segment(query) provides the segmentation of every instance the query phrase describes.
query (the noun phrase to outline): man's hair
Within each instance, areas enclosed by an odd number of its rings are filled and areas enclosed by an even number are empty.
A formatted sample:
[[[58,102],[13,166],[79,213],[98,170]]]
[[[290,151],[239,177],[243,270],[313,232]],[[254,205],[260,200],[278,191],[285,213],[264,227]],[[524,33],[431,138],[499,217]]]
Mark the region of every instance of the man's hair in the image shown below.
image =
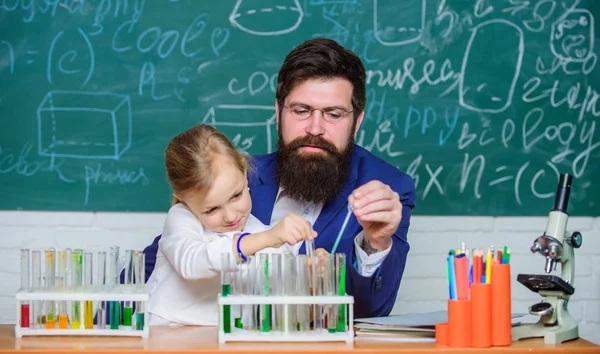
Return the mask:
[[[333,40],[325,38],[314,38],[304,42],[292,50],[285,59],[278,74],[278,83],[276,93],[276,99],[281,110],[286,98],[295,87],[310,79],[333,79],[340,78],[348,80],[353,85],[352,101],[355,121],[365,108],[366,100],[365,77],[365,69],[359,57],[353,52],[346,49]]]
[[[190,192],[204,193],[212,186],[219,170],[216,161],[219,156],[227,157],[242,173],[246,173],[248,169],[248,164],[245,156],[237,150],[226,136],[213,127],[202,123],[193,127],[179,134],[171,140],[165,151],[165,164],[168,180],[172,187],[174,195],[172,205],[181,202],[179,198]]]

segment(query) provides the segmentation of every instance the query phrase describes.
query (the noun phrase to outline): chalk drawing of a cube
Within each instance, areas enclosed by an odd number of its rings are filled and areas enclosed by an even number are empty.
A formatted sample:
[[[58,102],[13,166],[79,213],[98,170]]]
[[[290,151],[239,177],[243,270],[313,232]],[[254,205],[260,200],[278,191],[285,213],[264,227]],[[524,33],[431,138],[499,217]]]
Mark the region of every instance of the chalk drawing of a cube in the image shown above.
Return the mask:
[[[201,122],[213,126],[222,132],[229,138],[237,149],[250,155],[255,155],[269,153],[274,150],[274,143],[277,137],[275,110],[274,106],[246,105],[224,105],[211,107]]]
[[[56,90],[48,92],[42,100],[37,110],[38,126],[38,153],[42,156],[51,156],[82,159],[111,159],[118,160],[122,154],[130,148],[132,137],[131,105],[129,96],[111,93],[95,92],[60,91]]]

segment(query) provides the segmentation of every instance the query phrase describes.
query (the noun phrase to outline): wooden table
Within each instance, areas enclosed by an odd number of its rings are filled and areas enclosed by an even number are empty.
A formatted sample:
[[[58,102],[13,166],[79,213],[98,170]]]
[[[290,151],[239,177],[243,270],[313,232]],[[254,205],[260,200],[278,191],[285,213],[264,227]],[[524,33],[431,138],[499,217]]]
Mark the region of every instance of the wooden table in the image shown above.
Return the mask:
[[[126,353],[130,354],[142,352],[164,352],[185,354],[198,353],[226,353],[241,352],[245,354],[256,353],[262,354],[283,352],[287,354],[296,353],[310,353],[333,354],[341,352],[374,353],[382,354],[387,353],[460,353],[465,352],[473,354],[478,353],[556,353],[567,354],[600,353],[600,347],[582,339],[572,341],[558,345],[545,345],[542,339],[533,339],[518,341],[507,347],[496,347],[485,349],[459,349],[444,347],[438,347],[433,343],[416,343],[361,341],[355,341],[353,345],[338,343],[234,343],[218,344],[217,339],[217,331],[215,327],[151,327],[150,338],[144,339],[133,337],[103,337],[47,336],[14,338],[14,325],[0,325],[0,353],[15,353],[19,352],[36,353],[61,353],[79,351],[98,353]]]

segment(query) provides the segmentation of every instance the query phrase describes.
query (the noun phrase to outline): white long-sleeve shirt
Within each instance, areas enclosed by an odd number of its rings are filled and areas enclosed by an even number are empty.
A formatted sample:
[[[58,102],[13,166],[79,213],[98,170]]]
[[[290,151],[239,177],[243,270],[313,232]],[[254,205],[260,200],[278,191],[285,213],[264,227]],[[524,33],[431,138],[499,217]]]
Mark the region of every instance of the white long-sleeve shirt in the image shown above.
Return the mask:
[[[204,229],[200,222],[188,207],[182,204],[175,204],[168,212],[159,245],[155,268],[147,284],[150,295],[148,311],[150,325],[218,325],[218,311],[217,296],[221,289],[221,253],[232,253],[234,235],[240,232],[217,233]],[[261,232],[267,229],[260,221],[250,214],[243,231],[252,233]],[[236,266],[233,253],[230,257],[231,263],[228,267]]]

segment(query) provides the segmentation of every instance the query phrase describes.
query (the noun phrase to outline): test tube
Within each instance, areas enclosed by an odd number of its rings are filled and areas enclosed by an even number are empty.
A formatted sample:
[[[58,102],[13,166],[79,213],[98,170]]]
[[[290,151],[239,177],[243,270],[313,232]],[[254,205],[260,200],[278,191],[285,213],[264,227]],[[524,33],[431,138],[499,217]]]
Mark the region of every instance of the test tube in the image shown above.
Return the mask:
[[[103,289],[101,290],[106,291],[107,284],[106,277],[107,260],[107,256],[106,252],[102,251],[98,253],[98,285]],[[100,301],[97,312],[97,327],[100,329],[106,329],[106,301]]]
[[[309,296],[309,288],[308,257],[305,255],[296,255],[296,295],[303,296]],[[308,331],[310,328],[310,305],[297,305],[297,330],[301,332]]]
[[[346,292],[346,253],[336,253],[335,256],[336,263],[335,267],[336,271],[336,276],[338,295],[341,296],[345,296]],[[337,323],[337,332],[347,332],[346,313],[346,304],[339,304],[339,315]]]
[[[257,285],[261,287],[260,292],[262,296],[268,297],[270,288],[269,281],[269,255],[264,253],[259,255],[258,279]],[[260,313],[260,332],[270,332],[271,328],[271,304],[266,304],[262,306]]]
[[[133,255],[134,259],[134,267],[135,283],[139,290],[143,290],[145,286],[145,254],[140,251],[135,251]],[[145,325],[145,302],[141,301],[136,302],[136,330],[143,330]]]
[[[221,253],[221,296],[226,297],[230,295],[231,291],[231,273],[228,268],[230,261],[231,252],[226,253]],[[223,327],[224,333],[231,333],[231,310],[230,305],[223,305],[223,312],[222,316],[223,320]]]
[[[41,288],[41,251],[37,250],[31,251],[32,261],[32,285],[33,289],[37,289]],[[46,317],[44,313],[44,301],[33,302],[33,317],[35,321],[36,328],[41,328],[45,327]]]
[[[92,290],[93,282],[93,254],[90,252],[84,252],[83,257],[83,291],[89,294]],[[94,315],[93,301],[87,300],[84,303],[84,325],[85,329],[94,329],[93,319]]]
[[[270,254],[270,272],[269,276],[270,292],[271,295],[279,296],[283,296],[283,287],[284,287],[282,275],[282,254]],[[276,331],[284,331],[284,305],[272,305],[272,317],[273,321],[272,325],[272,329]]]
[[[282,275],[284,284],[283,289],[283,296],[292,296],[296,295],[295,290],[295,257],[290,253],[285,253],[282,258]],[[284,332],[286,333],[295,331],[296,327],[296,305],[286,304],[284,307]]]
[[[323,296],[323,284],[322,257],[316,256],[310,257],[310,273],[309,277],[310,285],[310,289],[309,293],[314,296]],[[318,304],[313,304],[311,311],[313,326],[314,331],[319,331],[323,328],[322,325],[322,320],[321,311],[322,305]]]
[[[45,283],[45,287],[49,289],[54,288],[55,284],[55,249],[49,249],[45,251],[45,276],[44,281]],[[53,300],[49,300],[45,302],[46,321],[45,323],[47,329],[55,329],[55,304]]]
[[[59,291],[65,291],[67,287],[67,272],[68,254],[66,250],[57,250],[57,264],[56,285],[59,289]],[[69,320],[67,312],[67,300],[62,300],[57,302],[58,312],[58,327],[61,329],[68,329],[69,324]]]
[[[31,273],[30,272],[30,249],[21,249],[21,289],[24,290],[28,289],[30,286],[30,281],[29,281]],[[22,328],[30,328],[30,305],[29,301],[21,301],[21,318],[20,320]]]
[[[232,279],[233,283],[232,286],[231,295],[238,296],[246,294],[244,289],[246,276],[245,271],[245,263],[240,263],[242,264],[237,265],[234,272],[232,272]],[[234,319],[234,324],[235,328],[243,329],[243,305],[232,306],[232,315]]]
[[[324,256],[324,272],[323,283],[325,295],[332,296],[336,295],[335,266],[335,260],[334,255],[328,254],[330,255]],[[327,321],[326,325],[328,332],[332,333],[336,332],[337,328],[337,307],[334,305],[326,305],[327,311]]]
[[[125,250],[126,255],[125,284],[128,286],[133,286],[134,280],[134,250]],[[125,301],[123,308],[123,325],[129,328],[132,326],[133,310],[133,305],[132,301]]]
[[[257,281],[257,266],[258,260],[257,256],[252,255],[247,257],[247,294],[252,296],[253,295],[258,295],[259,293],[258,286],[256,285]],[[245,327],[249,330],[254,331],[260,326],[257,320],[258,316],[259,306],[260,305],[252,304],[247,306],[248,312],[248,319],[247,324]]]
[[[118,284],[119,274],[118,266],[119,254],[119,246],[111,246],[109,252],[109,264],[108,284],[112,291],[115,291],[116,285]],[[110,328],[117,330],[119,329],[121,313],[120,308],[120,301],[110,301]]]
[[[70,259],[71,279],[70,286],[73,288],[79,288],[83,285],[82,262],[82,250],[76,250],[70,253]],[[72,320],[71,328],[76,329],[81,329],[81,301],[73,301],[72,303],[71,322]]]

